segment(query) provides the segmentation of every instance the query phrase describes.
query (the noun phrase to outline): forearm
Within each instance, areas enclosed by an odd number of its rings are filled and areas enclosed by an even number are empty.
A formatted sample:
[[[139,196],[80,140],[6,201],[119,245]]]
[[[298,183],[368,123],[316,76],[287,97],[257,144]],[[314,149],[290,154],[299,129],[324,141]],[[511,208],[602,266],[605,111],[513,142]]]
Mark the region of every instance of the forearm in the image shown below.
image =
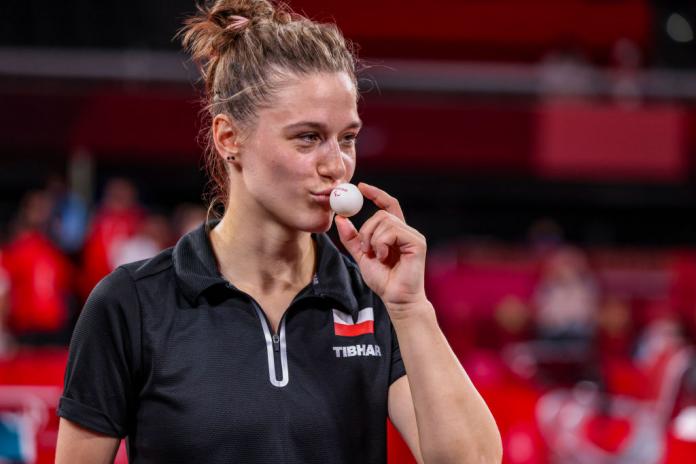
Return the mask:
[[[500,435],[492,415],[452,350],[438,325],[433,307],[428,301],[413,307],[390,310],[394,327],[399,341],[401,354],[407,373],[415,410],[421,452],[426,463],[500,463],[502,454]]]
[[[104,435],[87,429],[63,418],[60,418],[56,449],[55,464],[63,464],[86,463],[93,464],[108,464],[113,463],[120,444],[120,439]]]

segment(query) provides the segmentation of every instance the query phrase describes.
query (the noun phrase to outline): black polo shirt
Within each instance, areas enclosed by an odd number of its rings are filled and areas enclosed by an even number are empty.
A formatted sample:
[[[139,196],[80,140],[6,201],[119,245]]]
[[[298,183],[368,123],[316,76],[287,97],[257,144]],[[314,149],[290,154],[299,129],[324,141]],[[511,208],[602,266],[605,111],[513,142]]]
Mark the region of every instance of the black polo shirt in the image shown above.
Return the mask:
[[[272,332],[266,316],[253,299],[224,279],[218,271],[204,224],[181,238],[176,245],[150,259],[121,266],[102,280],[91,292],[73,333],[65,376],[65,390],[59,404],[58,415],[99,433],[126,438],[130,463],[386,463],[387,394],[390,384],[405,373],[395,334],[382,300],[365,284],[355,263],[339,252],[326,234],[311,234],[318,247],[315,279],[293,299],[281,320],[277,334]]]

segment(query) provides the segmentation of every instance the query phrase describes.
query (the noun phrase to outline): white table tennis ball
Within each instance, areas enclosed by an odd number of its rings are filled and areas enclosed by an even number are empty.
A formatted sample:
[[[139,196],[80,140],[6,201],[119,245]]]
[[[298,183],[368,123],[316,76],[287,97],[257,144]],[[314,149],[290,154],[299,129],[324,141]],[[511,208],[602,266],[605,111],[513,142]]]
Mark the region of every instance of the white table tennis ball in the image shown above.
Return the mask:
[[[360,191],[355,185],[348,183],[342,183],[332,190],[329,198],[331,207],[333,211],[342,216],[347,217],[353,216],[359,212],[363,205],[363,197]]]

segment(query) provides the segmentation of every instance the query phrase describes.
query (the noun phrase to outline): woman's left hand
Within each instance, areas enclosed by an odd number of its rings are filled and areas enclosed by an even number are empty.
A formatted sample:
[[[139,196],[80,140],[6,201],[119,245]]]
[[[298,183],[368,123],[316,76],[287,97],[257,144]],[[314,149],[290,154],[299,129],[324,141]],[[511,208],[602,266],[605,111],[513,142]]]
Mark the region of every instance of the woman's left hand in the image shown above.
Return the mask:
[[[367,284],[382,300],[392,316],[397,316],[410,310],[424,307],[427,302],[424,287],[425,260],[427,247],[425,236],[406,224],[401,208],[397,200],[379,188],[360,182],[358,187],[362,194],[381,209],[366,221],[358,232],[349,219],[337,215],[335,219],[340,240],[356,261]]]

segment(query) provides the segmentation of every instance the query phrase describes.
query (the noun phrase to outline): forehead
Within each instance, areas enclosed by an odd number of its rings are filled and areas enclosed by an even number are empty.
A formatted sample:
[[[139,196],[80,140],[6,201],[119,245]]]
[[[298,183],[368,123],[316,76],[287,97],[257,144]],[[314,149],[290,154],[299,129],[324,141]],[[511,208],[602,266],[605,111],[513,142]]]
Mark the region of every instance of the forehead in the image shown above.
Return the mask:
[[[276,124],[284,124],[291,123],[297,120],[308,120],[330,124],[347,125],[359,120],[357,110],[355,85],[346,72],[337,73],[317,73],[306,75],[293,76],[276,91],[271,105],[258,112],[261,119]]]

